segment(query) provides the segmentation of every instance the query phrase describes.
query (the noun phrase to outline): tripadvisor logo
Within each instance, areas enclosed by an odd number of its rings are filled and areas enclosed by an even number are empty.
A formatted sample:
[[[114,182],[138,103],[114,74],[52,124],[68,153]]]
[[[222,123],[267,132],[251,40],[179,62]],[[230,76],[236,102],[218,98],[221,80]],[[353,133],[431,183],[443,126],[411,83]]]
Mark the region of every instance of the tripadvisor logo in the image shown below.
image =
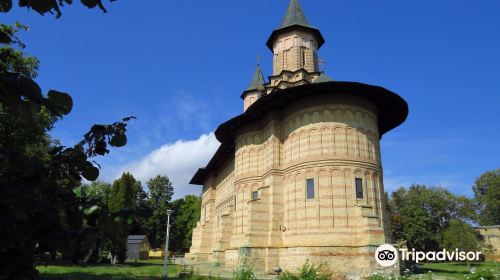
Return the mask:
[[[477,251],[475,252],[471,251],[467,252],[456,249],[453,251],[449,251],[445,249],[437,252],[435,251],[424,252],[413,249],[409,250],[405,248],[403,249],[399,249],[399,255],[397,249],[393,246],[389,244],[383,244],[376,249],[375,254],[375,258],[378,264],[382,266],[387,267],[394,265],[400,256],[402,261],[413,261],[418,264],[421,261],[479,261],[482,252]]]
[[[398,255],[397,251],[395,247],[389,244],[384,244],[380,246],[376,250],[375,254],[375,258],[378,264],[382,266],[387,267],[394,265],[397,261],[398,259]]]

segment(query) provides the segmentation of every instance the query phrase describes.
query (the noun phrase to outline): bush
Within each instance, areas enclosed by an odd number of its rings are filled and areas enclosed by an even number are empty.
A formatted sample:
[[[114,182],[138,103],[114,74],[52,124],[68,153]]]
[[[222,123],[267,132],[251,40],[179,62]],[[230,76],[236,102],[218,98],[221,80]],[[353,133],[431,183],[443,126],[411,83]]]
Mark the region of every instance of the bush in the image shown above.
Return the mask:
[[[385,276],[381,274],[375,273],[371,275],[366,277],[365,279],[368,280],[386,280],[386,276]]]
[[[299,276],[289,272],[286,271],[280,274],[278,279],[281,280],[300,280]]]
[[[365,277],[366,280],[412,280],[410,279],[419,280],[432,280],[434,279],[433,275],[431,271],[429,271],[426,273],[418,275],[412,275],[410,270],[406,269],[402,274],[401,276],[396,276],[392,274],[390,275],[385,275],[381,273],[376,272],[369,276]],[[476,279],[479,280],[491,280],[489,279]]]
[[[494,280],[498,279],[496,277],[491,270],[487,269],[482,269],[475,272],[466,275],[466,278],[469,280]]]
[[[310,264],[308,260],[307,260],[305,264],[300,269],[298,274],[294,274],[286,271],[280,274],[279,279],[282,280],[327,280],[331,279],[331,275],[327,274],[323,274],[320,272],[321,268],[320,266],[317,266],[313,264]]]
[[[257,278],[255,274],[251,268],[249,267],[243,266],[239,266],[233,273],[233,279],[236,280],[256,280]]]

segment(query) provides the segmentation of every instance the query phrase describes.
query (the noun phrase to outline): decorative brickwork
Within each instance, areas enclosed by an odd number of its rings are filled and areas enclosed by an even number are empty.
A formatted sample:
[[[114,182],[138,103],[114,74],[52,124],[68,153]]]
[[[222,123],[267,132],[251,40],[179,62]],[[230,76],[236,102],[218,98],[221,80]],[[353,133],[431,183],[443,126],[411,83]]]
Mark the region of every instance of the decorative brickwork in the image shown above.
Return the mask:
[[[309,26],[297,1],[292,0],[282,26],[273,32],[267,44],[273,51],[273,75],[268,83],[263,83],[259,65],[250,86],[242,95],[245,113],[222,125],[215,133],[222,144],[207,168],[199,170],[192,181],[203,186],[201,219],[194,230],[192,246],[186,257],[192,259],[209,260],[231,268],[245,263],[257,270],[270,273],[276,266],[292,272],[308,261],[325,267],[339,277],[357,279],[377,271],[386,271],[375,262],[374,253],[379,244],[391,243],[390,226],[384,193],[380,145],[381,134],[404,122],[407,114],[407,103],[398,96],[384,89],[359,84],[351,87],[334,82],[318,71],[317,50],[325,42],[318,30]],[[398,267],[393,267],[390,273],[398,273]],[[370,92],[355,92],[362,87]],[[294,91],[295,99],[286,94]],[[271,96],[278,96],[281,103]]]

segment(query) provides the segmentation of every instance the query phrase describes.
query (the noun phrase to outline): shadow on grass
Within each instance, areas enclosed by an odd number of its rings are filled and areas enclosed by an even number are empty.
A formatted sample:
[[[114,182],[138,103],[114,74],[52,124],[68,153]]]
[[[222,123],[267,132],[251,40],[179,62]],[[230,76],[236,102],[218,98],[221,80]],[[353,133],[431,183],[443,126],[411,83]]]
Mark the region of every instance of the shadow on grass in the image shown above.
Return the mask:
[[[76,280],[162,280],[166,278],[158,276],[130,276],[110,274],[99,274],[99,275],[87,273],[79,272],[70,272],[68,273],[56,273],[58,274],[50,273],[42,273],[40,279],[43,280],[69,280],[67,279]],[[169,277],[168,280],[178,280],[178,278]]]
[[[158,266],[163,266],[163,264],[161,263],[149,262],[126,262],[122,264],[116,263],[118,264],[112,265],[108,263],[99,263],[91,264],[93,263],[85,264],[74,264],[70,262],[49,262],[47,263],[39,263],[36,265],[41,267],[50,266],[71,267],[78,267],[82,268],[91,267],[101,267],[99,268],[106,267],[131,267],[135,268],[137,267]],[[171,265],[170,262],[169,265]]]
[[[163,266],[163,264],[162,263],[144,262],[127,262],[123,264],[119,264],[117,265],[123,266],[136,267],[153,266]],[[108,265],[110,264],[105,264]]]
[[[470,263],[470,267],[490,267],[490,265],[486,263]],[[456,266],[467,267],[467,263],[452,263],[449,265]]]

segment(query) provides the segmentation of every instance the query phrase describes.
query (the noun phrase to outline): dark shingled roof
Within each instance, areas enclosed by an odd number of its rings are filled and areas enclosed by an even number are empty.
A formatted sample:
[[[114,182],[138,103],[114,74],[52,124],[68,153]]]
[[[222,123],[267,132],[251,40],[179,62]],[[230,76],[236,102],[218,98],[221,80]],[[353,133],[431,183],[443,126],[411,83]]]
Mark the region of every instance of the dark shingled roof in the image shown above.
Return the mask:
[[[246,90],[242,93],[241,98],[244,99],[246,94],[247,93],[253,91],[263,91],[265,82],[263,74],[261,68],[259,64],[257,64],[257,67],[254,74],[250,84]]]
[[[246,90],[248,91],[251,90],[261,90],[265,88],[263,86],[265,82],[263,74],[261,70],[261,68],[259,64],[257,64],[257,67],[255,71],[254,75],[250,84]]]
[[[192,178],[190,184],[204,185],[203,184],[210,172],[215,171],[228,159],[234,156],[234,140],[239,128],[243,127],[250,123],[261,120],[270,112],[283,109],[292,103],[311,96],[332,95],[340,95],[355,96],[369,101],[377,107],[378,115],[378,125],[380,139],[387,132],[403,123],[406,119],[409,111],[407,102],[397,94],[382,87],[353,82],[327,81],[322,82],[292,87],[285,89],[276,91],[270,94],[264,95],[260,98],[244,113],[220,125],[215,132],[215,136],[222,144],[205,168],[200,168]]]
[[[316,36],[319,48],[323,45],[325,41],[323,37],[318,29],[313,27],[309,24],[301,7],[298,0],[291,0],[284,18],[279,28],[273,31],[271,35],[266,44],[269,49],[273,50],[273,44],[275,40],[276,36],[284,32],[288,31],[292,29],[298,29],[303,31],[312,33]]]
[[[310,27],[303,11],[298,1],[299,0],[291,0],[288,7],[285,17],[282,22],[280,28],[283,28],[288,27],[294,25],[302,25],[300,26]]]

